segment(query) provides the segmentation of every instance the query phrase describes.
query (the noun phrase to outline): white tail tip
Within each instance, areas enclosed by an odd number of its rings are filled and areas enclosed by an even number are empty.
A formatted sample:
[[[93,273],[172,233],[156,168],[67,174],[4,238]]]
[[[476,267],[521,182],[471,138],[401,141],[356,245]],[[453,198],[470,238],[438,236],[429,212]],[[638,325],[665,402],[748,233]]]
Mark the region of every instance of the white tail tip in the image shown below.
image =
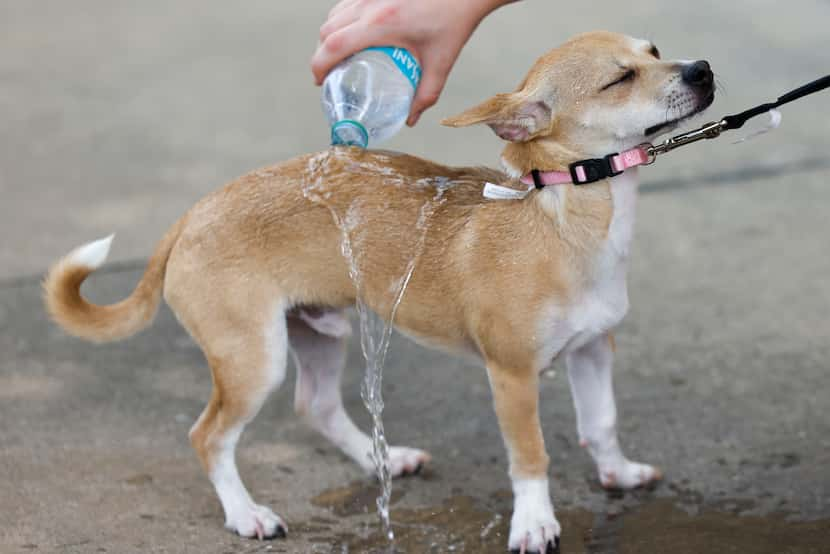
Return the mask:
[[[112,234],[107,237],[84,245],[76,249],[68,256],[68,260],[71,264],[83,266],[93,270],[97,269],[105,262],[110,250],[112,241],[115,235]]]

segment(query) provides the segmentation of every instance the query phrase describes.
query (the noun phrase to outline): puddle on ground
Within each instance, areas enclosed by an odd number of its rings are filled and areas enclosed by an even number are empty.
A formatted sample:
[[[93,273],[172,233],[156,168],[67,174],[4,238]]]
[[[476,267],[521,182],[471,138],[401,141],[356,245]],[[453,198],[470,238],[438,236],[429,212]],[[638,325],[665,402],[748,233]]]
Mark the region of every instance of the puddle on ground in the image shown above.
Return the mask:
[[[752,507],[752,501],[747,499],[719,500],[715,507],[689,509],[688,498],[660,498],[646,494],[638,494],[634,506],[609,496],[606,510],[593,513],[583,509],[557,510],[557,516],[564,530],[560,550],[561,554],[704,554],[709,553],[764,554],[830,554],[830,520],[803,522],[786,521],[786,515],[742,516],[739,512]],[[391,545],[377,529],[345,519],[370,513],[378,489],[367,483],[355,482],[349,486],[324,492],[313,499],[313,505],[330,509],[333,514],[343,518],[336,527],[348,526],[348,531],[330,534],[312,523],[297,526],[296,530],[315,545],[314,552],[358,553],[366,554],[469,552],[480,553],[505,553],[510,517],[510,494],[499,490],[483,500],[460,495],[448,497],[441,505],[415,509],[399,508],[394,510],[393,526],[396,539]],[[404,493],[399,492],[392,502],[396,503]]]
[[[367,485],[363,482],[357,481],[347,486],[328,490],[311,499],[313,505],[329,509],[333,514],[342,517],[364,514],[368,513],[380,491],[380,485]],[[395,505],[404,495],[404,491],[396,489],[392,492],[390,504]]]

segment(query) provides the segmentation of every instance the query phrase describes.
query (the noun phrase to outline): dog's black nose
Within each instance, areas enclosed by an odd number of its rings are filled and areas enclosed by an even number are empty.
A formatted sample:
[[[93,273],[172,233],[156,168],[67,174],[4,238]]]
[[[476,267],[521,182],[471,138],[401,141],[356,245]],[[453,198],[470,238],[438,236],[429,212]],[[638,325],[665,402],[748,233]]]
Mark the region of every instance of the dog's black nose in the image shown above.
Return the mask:
[[[682,71],[682,77],[685,83],[692,86],[699,87],[703,87],[711,85],[713,81],[713,75],[709,63],[704,60],[699,60],[685,66]]]

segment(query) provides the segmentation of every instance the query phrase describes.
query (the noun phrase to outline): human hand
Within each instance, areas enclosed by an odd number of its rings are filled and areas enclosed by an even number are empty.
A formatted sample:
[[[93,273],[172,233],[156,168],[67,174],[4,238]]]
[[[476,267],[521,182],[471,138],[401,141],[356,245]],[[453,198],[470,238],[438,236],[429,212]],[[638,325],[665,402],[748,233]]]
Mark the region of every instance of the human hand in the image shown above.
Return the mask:
[[[463,47],[482,19],[497,7],[516,0],[476,0],[458,1],[436,0],[341,0],[331,9],[326,22],[320,27],[320,43],[311,61],[315,81],[319,86],[334,66],[350,55],[371,46],[395,46],[407,49],[418,59],[422,68],[422,78],[418,87],[407,122],[410,126],[415,125],[423,111],[436,103],[444,87],[447,77]]]

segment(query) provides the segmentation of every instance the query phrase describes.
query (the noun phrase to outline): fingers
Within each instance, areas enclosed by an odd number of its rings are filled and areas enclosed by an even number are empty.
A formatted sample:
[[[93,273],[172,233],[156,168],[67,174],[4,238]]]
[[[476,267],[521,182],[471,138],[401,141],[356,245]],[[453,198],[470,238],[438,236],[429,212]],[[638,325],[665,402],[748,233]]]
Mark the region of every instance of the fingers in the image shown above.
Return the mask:
[[[362,0],[341,0],[332,7],[327,17],[329,19],[339,13],[351,8],[354,8]]]
[[[343,9],[338,12],[333,14],[330,14],[328,18],[320,28],[319,33],[319,39],[322,43],[331,34],[353,23],[360,18],[360,14],[358,10],[352,9]]]
[[[331,69],[346,57],[367,47],[372,46],[376,39],[376,33],[358,21],[330,33],[318,47],[312,58],[311,65],[316,84],[320,85]]]
[[[319,29],[319,43],[311,61],[311,67],[316,85],[320,85],[328,73],[338,62],[347,57],[349,53],[344,51],[341,45],[343,41],[342,37],[332,36],[342,31],[355,33],[348,29],[356,24],[360,18],[360,12],[357,8],[361,0],[343,0],[335,5],[329,13],[327,19]]]
[[[316,85],[320,85],[330,70],[339,62],[350,54],[343,46],[344,38],[331,36],[343,31],[347,34],[360,35],[359,29],[348,29],[358,24],[361,17],[360,6],[365,0],[340,0],[330,11],[326,20],[320,28],[319,33],[319,43],[317,49],[312,57],[311,67]]]

